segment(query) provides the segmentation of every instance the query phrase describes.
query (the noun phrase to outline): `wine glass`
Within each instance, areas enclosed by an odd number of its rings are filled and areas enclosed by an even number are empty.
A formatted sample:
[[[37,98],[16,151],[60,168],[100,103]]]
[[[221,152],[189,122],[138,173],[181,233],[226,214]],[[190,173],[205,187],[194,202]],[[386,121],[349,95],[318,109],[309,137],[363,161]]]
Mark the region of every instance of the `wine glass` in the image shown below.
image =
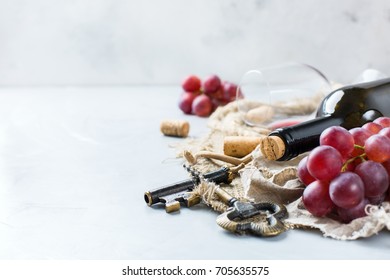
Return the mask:
[[[275,121],[286,119],[302,120],[315,111],[320,101],[331,89],[330,83],[324,74],[312,66],[300,63],[291,62],[263,68],[251,70],[245,73],[240,81],[237,93],[237,101],[238,111],[241,113],[243,121],[250,126],[266,126]]]

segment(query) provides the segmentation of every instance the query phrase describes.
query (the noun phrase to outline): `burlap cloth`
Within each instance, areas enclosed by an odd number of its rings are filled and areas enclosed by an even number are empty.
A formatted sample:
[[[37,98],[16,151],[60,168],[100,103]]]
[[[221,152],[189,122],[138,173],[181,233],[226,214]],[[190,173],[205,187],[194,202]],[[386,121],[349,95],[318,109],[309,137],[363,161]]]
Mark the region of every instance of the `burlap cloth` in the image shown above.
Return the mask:
[[[304,208],[301,197],[304,187],[297,178],[297,166],[300,160],[304,155],[290,161],[280,162],[265,160],[258,148],[252,152],[252,160],[239,173],[230,185],[223,187],[226,191],[238,198],[245,200],[259,201],[270,200],[285,204],[288,210],[289,215],[285,222],[291,229],[296,228],[306,229],[310,228],[320,230],[324,236],[340,240],[352,240],[371,236],[385,229],[390,230],[390,202],[385,202],[380,206],[370,206],[366,208],[367,216],[354,220],[348,224],[341,223],[334,219],[326,217],[322,218],[314,217]],[[200,151],[210,151],[223,153],[223,140],[225,136],[254,136],[267,135],[270,131],[265,127],[252,127],[247,125],[242,121],[242,117],[238,111],[236,101],[218,109],[210,117],[208,123],[210,130],[206,136],[198,139],[189,139],[180,147],[180,151],[188,150],[194,154]],[[203,182],[193,191],[201,196],[204,202],[218,212],[226,211],[227,206],[221,202],[210,192],[207,183]],[[298,111],[302,114],[302,111],[313,112],[318,105],[318,99],[312,100],[302,100],[279,107],[285,113],[293,115]],[[203,172],[214,170],[219,166],[227,164],[213,160],[200,158],[195,165],[196,169]]]

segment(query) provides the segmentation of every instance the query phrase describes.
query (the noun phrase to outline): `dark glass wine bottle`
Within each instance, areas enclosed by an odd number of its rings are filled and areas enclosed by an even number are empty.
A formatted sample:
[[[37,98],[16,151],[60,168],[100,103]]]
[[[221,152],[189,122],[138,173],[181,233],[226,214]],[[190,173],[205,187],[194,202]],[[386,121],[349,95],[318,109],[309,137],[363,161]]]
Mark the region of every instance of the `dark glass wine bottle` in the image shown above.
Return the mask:
[[[324,98],[319,107],[315,119],[311,120],[292,126],[275,130],[267,138],[263,143],[261,148],[265,157],[276,160],[282,161],[291,159],[318,146],[320,134],[327,128],[331,126],[341,126],[347,129],[361,126],[381,116],[390,116],[390,78],[343,87],[332,92]]]

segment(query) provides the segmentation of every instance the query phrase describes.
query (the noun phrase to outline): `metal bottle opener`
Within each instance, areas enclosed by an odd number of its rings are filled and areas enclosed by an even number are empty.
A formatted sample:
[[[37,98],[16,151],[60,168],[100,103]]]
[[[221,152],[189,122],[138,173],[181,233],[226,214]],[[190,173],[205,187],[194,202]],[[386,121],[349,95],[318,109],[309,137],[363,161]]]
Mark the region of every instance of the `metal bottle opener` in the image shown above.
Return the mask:
[[[196,204],[200,202],[200,197],[189,194],[202,180],[215,183],[217,185],[213,192],[220,198],[222,202],[229,206],[227,211],[218,216],[216,221],[219,226],[229,231],[239,233],[251,233],[260,236],[275,236],[287,230],[287,228],[281,220],[287,216],[287,211],[284,205],[268,201],[255,203],[251,202],[243,202],[232,196],[218,185],[223,183],[227,184],[231,182],[234,176],[234,172],[230,169],[226,167],[204,174],[199,172],[190,166],[184,165],[187,171],[191,174],[191,178],[186,180],[171,184],[149,191],[145,192],[144,198],[146,203],[150,206],[159,203],[163,203],[167,212],[172,212],[180,209],[180,203],[184,203],[188,207]]]
[[[251,233],[260,236],[275,236],[280,234],[287,230],[287,228],[281,220],[287,216],[287,209],[283,204],[267,201],[254,203],[252,202],[243,202],[232,196],[217,185],[217,186],[214,190],[215,194],[221,199],[221,201],[230,206],[227,211],[218,216],[216,221],[219,226],[229,231],[239,233]],[[191,167],[185,166],[188,171],[194,176],[196,176],[202,180],[208,181],[209,180]]]

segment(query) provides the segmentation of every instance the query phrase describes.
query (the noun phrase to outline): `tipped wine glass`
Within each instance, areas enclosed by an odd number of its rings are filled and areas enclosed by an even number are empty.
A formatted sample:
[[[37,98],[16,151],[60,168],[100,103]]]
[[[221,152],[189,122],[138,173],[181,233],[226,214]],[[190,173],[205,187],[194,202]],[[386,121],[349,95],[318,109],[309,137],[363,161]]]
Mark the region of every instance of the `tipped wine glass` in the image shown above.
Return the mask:
[[[319,102],[331,89],[331,84],[325,75],[313,66],[306,64],[292,62],[263,68],[250,70],[244,74],[239,84],[237,95],[237,101],[238,111],[241,113],[243,121],[250,126],[266,126],[277,120],[287,119],[300,121],[307,117],[316,110]]]

